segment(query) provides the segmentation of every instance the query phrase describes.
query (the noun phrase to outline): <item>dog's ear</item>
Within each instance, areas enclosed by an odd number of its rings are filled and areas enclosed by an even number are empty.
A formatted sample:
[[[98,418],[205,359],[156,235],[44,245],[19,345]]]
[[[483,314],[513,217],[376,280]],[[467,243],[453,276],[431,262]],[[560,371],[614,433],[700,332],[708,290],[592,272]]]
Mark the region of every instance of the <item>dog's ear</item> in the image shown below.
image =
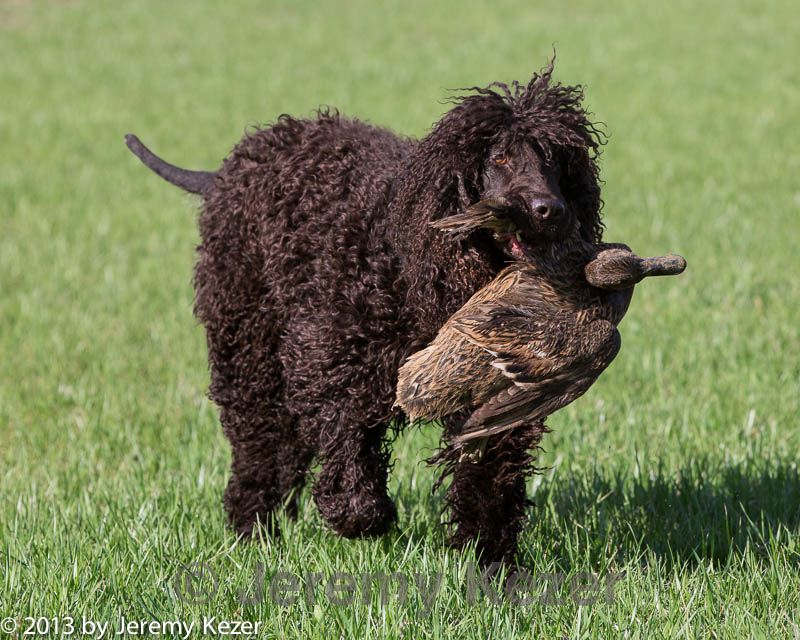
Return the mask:
[[[565,199],[574,212],[580,224],[581,237],[590,242],[597,242],[602,239],[603,227],[601,213],[603,204],[600,185],[599,171],[596,161],[596,155],[591,153],[588,148],[572,149],[570,155],[564,162],[561,184],[562,193]]]
[[[415,159],[418,165],[414,171],[431,179],[429,184],[434,184],[443,192],[453,192],[462,210],[479,199],[484,164],[489,150],[502,132],[508,129],[512,119],[511,107],[500,94],[489,89],[475,87],[468,90],[475,93],[454,98],[455,106],[441,118],[429,134],[420,143],[420,148]],[[444,197],[441,203],[452,204],[453,197]],[[440,215],[449,213],[441,210]]]
[[[490,149],[511,120],[511,107],[498,93],[485,89],[475,89],[473,94],[455,99],[456,103],[418,144],[398,183],[391,205],[393,235],[392,240],[409,283],[406,300],[407,309],[413,310],[413,319],[422,334],[432,338],[441,325],[441,319],[454,312],[478,286],[492,279],[496,270],[489,257],[466,242],[455,241],[429,223],[462,213],[481,198],[483,167]]]

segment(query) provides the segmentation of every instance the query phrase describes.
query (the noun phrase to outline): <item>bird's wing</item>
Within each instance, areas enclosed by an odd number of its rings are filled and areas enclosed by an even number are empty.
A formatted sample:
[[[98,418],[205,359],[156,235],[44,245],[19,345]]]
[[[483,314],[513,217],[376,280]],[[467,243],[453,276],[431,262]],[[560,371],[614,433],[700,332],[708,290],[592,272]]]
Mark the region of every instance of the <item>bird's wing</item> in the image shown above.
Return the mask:
[[[454,442],[461,442],[502,432],[544,418],[573,401],[587,390],[617,353],[612,344],[598,351],[586,341],[586,328],[579,327],[573,315],[552,309],[545,312],[535,305],[477,305],[471,314],[458,318],[453,327],[474,344],[494,355],[492,365],[500,369],[509,380],[509,385],[495,394],[473,412]]]
[[[431,222],[430,226],[457,237],[462,237],[479,228],[485,228],[497,230],[504,229],[512,229],[513,225],[507,217],[504,212],[508,207],[508,202],[501,198],[491,198],[476,203],[469,207],[462,213],[456,214]]]
[[[473,412],[464,424],[460,433],[453,438],[454,444],[463,444],[471,440],[488,437],[544,418],[570,403],[587,391],[600,373],[586,365],[581,371],[579,367],[559,373],[545,383],[512,384],[498,393]]]

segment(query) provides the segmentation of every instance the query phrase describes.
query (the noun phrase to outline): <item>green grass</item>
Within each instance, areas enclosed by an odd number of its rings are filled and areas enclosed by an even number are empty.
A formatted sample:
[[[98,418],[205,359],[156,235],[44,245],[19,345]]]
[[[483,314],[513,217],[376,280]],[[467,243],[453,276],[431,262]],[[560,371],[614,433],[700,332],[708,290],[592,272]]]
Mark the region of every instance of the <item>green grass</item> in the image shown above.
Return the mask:
[[[0,2],[0,608],[0,615],[199,620],[204,615],[263,621],[261,637],[631,637],[798,637],[800,620],[800,429],[800,253],[797,221],[800,214],[800,75],[797,7],[792,3],[626,3],[438,3],[184,2],[30,2]],[[621,327],[624,350],[588,395],[552,418],[542,463],[550,469],[531,483],[535,506],[523,543],[523,560],[534,573],[621,575],[612,603],[516,606],[468,603],[464,575],[473,556],[444,550],[432,471],[421,462],[437,443],[434,428],[406,433],[397,443],[392,488],[400,513],[399,531],[376,541],[345,541],[326,530],[306,495],[298,522],[284,522],[284,540],[241,544],[225,526],[220,502],[230,456],[214,408],[204,397],[208,379],[204,339],[191,314],[196,202],[147,173],[126,151],[121,136],[131,130],[179,165],[212,169],[249,125],[327,105],[418,136],[443,112],[444,89],[526,77],[549,57],[555,43],[558,78],[586,84],[590,107],[612,134],[603,159],[608,240],[627,242],[644,255],[675,250],[688,258],[689,269],[682,277],[644,283]],[[427,616],[420,599],[335,606],[319,588],[315,603],[240,605],[236,591],[250,581],[262,561],[270,572],[443,572],[443,587]],[[219,592],[204,605],[175,598],[171,584],[181,565],[205,561],[220,578]]]

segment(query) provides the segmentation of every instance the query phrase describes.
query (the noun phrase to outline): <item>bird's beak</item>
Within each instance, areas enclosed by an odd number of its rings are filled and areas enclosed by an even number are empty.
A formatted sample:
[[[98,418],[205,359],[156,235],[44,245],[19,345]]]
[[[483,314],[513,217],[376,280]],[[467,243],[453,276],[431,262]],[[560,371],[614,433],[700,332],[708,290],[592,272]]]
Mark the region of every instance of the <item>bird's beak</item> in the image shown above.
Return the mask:
[[[669,255],[650,258],[646,258],[641,261],[642,267],[642,277],[658,276],[665,275],[676,275],[682,273],[686,268],[687,264],[685,259],[681,256],[674,254],[667,254]]]

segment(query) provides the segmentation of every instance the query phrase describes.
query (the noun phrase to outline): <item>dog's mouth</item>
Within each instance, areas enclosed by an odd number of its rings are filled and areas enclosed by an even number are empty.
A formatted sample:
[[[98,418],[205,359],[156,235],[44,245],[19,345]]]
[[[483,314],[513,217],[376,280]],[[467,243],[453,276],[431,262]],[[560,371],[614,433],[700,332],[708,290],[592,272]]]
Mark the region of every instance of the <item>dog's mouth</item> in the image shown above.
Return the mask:
[[[533,256],[534,250],[534,244],[520,231],[515,232],[501,233],[495,233],[495,241],[505,253],[518,260],[524,260]]]
[[[557,240],[560,230],[557,225],[529,219],[530,215],[520,203],[515,204],[507,198],[490,198],[475,204],[467,210],[468,216],[472,211],[483,228],[491,231],[494,245],[504,256],[523,261],[532,259],[541,247]]]
[[[559,233],[559,226],[540,222],[536,223],[527,219],[522,207],[514,206],[507,198],[498,197],[484,199],[468,207],[464,212],[431,222],[431,226],[444,232],[455,238],[463,238],[476,232],[476,239],[486,248],[490,247],[495,259],[505,261],[509,257],[515,260],[525,260],[534,257],[537,248],[557,240]]]

